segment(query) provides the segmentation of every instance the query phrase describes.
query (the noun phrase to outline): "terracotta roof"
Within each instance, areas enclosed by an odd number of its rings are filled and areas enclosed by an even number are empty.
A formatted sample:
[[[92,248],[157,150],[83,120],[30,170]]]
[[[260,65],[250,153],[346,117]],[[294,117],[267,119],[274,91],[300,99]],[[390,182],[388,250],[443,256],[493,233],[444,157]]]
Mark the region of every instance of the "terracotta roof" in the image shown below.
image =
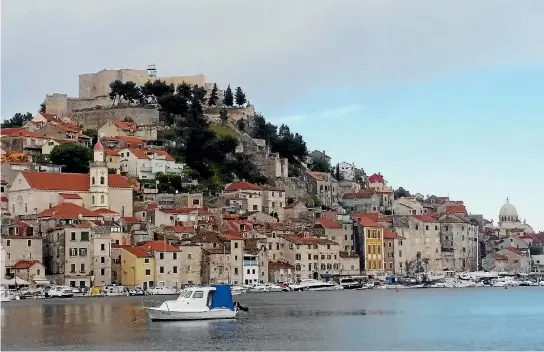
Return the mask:
[[[255,184],[253,184],[246,182],[235,182],[228,185],[225,189],[225,191],[230,191],[249,190],[262,190],[262,187],[259,186]]]
[[[8,185],[8,182],[7,181],[2,179],[1,181],[0,179],[0,184],[3,185]]]
[[[105,155],[108,156],[119,156],[119,150],[113,149],[105,149]]]
[[[41,264],[39,260],[18,260],[12,267],[12,269],[19,270],[24,269],[28,269],[32,267],[33,265],[37,264]]]
[[[370,198],[376,193],[372,190],[363,190],[356,193],[347,193],[343,195],[343,199],[355,199]]]
[[[337,222],[336,221],[325,218],[319,218],[318,220],[317,218],[317,223],[327,229],[342,229],[342,225]]]
[[[198,234],[188,239],[189,242],[196,243],[221,243],[226,241],[226,239],[225,239],[218,234],[214,232],[204,232],[199,234]]]
[[[512,247],[509,247],[505,248],[505,249],[518,255],[523,255],[523,252],[520,250],[516,248]]]
[[[79,133],[81,130],[81,128],[73,124],[58,122],[52,122],[51,125],[58,127],[58,128],[63,130],[69,132]]]
[[[369,183],[384,183],[384,179],[382,175],[378,173],[375,173],[368,178]]]
[[[360,258],[358,257],[360,256],[355,253],[354,252],[340,251],[339,254],[340,257],[343,258]]]
[[[242,240],[243,238],[241,234],[236,232],[227,232],[229,233],[224,233],[220,235],[223,238],[227,240]]]
[[[47,138],[45,134],[40,132],[35,132],[27,130],[24,128],[2,128],[0,131],[0,136],[5,137],[24,137],[43,138]]]
[[[144,249],[140,247],[124,246],[121,247],[121,249],[125,250],[133,255],[137,257],[153,257],[151,253]]]
[[[491,253],[491,257],[495,260],[506,261],[507,259],[508,258],[504,255],[501,255],[501,254],[494,252],[496,253]]]
[[[88,192],[90,183],[89,180],[89,174],[67,173],[32,172],[26,171],[21,172],[29,184],[31,188],[43,190],[68,191],[75,191]],[[128,182],[123,176],[115,174],[108,174],[108,183],[109,187],[118,188],[132,188]]]
[[[369,218],[363,217],[362,217],[359,219],[359,223],[364,227],[373,227],[380,228],[383,226]]]
[[[307,171],[306,173],[311,177],[319,181],[327,181],[329,176],[329,174],[324,172],[317,172]]]
[[[377,213],[365,213],[359,212],[353,214],[353,218],[356,220],[358,220],[363,217],[365,217],[370,219],[373,221],[378,222],[379,220],[380,214],[376,212]]]
[[[133,123],[127,122],[120,120],[117,120],[113,121],[113,124],[119,128],[126,131],[135,131],[136,129]]]
[[[399,237],[397,233],[389,229],[385,228],[383,231],[383,238],[386,239],[397,239]]]
[[[429,215],[414,215],[415,218],[423,222],[426,222],[433,223],[438,221],[433,217]]]
[[[172,231],[173,231],[176,233],[194,233],[195,231],[194,227],[190,226],[169,226],[165,228]]]
[[[8,202],[9,201],[7,197],[3,196],[0,198],[1,203],[2,202]]]
[[[174,159],[164,150],[155,150],[139,148],[129,148],[129,151],[133,154],[139,159],[154,159],[155,155],[164,157],[166,161],[174,161]]]
[[[464,205],[460,204],[452,204],[446,206],[446,211],[452,213],[466,213],[466,209]]]
[[[144,145],[144,141],[139,138],[132,136],[119,136],[115,138],[113,138],[122,141],[133,146],[136,144],[139,144]]]
[[[41,212],[36,216],[41,217],[50,217],[58,219],[77,219],[80,213],[83,217],[99,217],[102,216],[92,211],[73,203],[61,203],[48,209]]]
[[[55,121],[58,120],[57,115],[50,114],[46,113],[38,113],[43,117],[49,122]]]
[[[120,219],[126,223],[132,224],[141,223],[141,221],[137,218],[132,216],[130,217],[123,217]]]
[[[72,193],[59,193],[60,196],[64,199],[83,199],[78,194]]]
[[[138,246],[141,248],[149,251],[170,252],[178,252],[181,250],[163,241],[150,241]]]
[[[276,262],[272,261],[269,261],[268,264],[268,269],[291,269],[293,270],[295,268],[294,265],[290,264],[287,262],[282,262],[278,261]]]

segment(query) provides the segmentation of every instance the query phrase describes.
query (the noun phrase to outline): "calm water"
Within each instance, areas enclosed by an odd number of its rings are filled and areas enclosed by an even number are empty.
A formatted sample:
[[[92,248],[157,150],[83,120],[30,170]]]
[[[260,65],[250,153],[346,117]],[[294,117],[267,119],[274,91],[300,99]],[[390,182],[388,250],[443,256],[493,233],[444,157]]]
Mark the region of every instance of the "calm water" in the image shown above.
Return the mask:
[[[273,293],[242,294],[234,298],[250,308],[250,312],[242,312],[238,320],[190,322],[150,322],[140,306],[143,297],[87,298],[14,301],[1,305],[2,328],[1,349],[6,350],[196,350],[544,350],[544,287],[520,287],[506,290],[497,288],[458,289],[388,290]]]

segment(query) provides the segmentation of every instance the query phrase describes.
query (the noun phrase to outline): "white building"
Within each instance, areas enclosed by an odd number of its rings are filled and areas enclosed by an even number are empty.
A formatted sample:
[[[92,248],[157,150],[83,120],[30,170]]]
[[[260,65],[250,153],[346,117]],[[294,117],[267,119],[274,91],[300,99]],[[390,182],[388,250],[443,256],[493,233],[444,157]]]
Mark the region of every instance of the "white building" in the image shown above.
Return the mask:
[[[120,170],[130,176],[140,179],[154,179],[157,173],[172,174],[181,174],[184,168],[184,164],[178,163],[164,150],[155,150],[127,148],[119,151],[120,159]]]
[[[259,283],[259,259],[256,255],[244,254],[243,259],[243,274],[242,280],[243,284],[249,285]]]
[[[108,174],[108,169],[104,160],[104,148],[101,143],[97,143],[94,148],[94,159],[88,174],[36,172],[21,171],[15,178],[9,191],[8,196],[9,209],[14,216],[36,214],[62,203],[69,202],[75,203],[87,209],[95,210],[101,208],[107,208],[125,216],[131,216],[133,209],[133,190],[131,185],[122,175]]]
[[[346,180],[353,181],[353,180],[355,176],[355,167],[354,163],[340,162],[337,166],[339,172],[343,179]]]

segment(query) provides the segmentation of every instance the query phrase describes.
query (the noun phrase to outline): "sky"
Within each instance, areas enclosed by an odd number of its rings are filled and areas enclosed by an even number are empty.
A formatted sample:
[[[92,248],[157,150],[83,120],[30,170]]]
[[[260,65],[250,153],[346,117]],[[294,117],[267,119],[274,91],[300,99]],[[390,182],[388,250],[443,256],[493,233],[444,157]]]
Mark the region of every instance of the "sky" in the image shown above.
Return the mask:
[[[520,217],[537,230],[544,230],[544,219],[541,199],[544,195],[544,50],[544,2],[539,0],[464,0],[348,1],[282,0],[251,2],[243,0],[218,1],[212,0],[191,1],[171,0],[62,1],[4,0],[1,4],[1,117],[8,118],[17,112],[36,112],[45,95],[57,92],[78,96],[78,74],[121,68],[145,69],[151,63],[156,64],[158,76],[205,74],[208,82],[242,87],[258,111],[275,124],[287,123],[293,131],[303,135],[310,149],[325,150],[334,160],[353,162],[367,173],[381,172],[394,188],[401,186],[413,193],[434,194],[464,201],[469,212],[497,221],[498,211],[508,198],[517,209]]]

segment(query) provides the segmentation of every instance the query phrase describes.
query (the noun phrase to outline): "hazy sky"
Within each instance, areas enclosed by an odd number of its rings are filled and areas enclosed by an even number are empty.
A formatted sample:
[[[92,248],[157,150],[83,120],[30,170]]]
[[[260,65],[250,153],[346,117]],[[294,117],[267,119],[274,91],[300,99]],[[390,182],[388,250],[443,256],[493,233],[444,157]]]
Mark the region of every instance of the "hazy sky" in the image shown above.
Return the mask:
[[[109,68],[145,68],[153,62],[160,76],[205,73],[208,81],[244,87],[251,101],[266,118],[276,123],[285,122],[306,138],[309,148],[325,150],[337,161],[353,161],[369,174],[380,171],[394,187],[402,186],[413,192],[450,196],[457,200],[464,200],[470,212],[479,213],[496,221],[498,210],[508,196],[522,217],[536,229],[544,229],[542,202],[544,174],[544,1],[502,0],[410,1],[330,1],[308,0],[284,1],[136,1],[43,1],[3,0],[1,21],[2,119],[16,112],[36,111],[46,93],[60,92],[75,96],[78,92],[78,74]]]

